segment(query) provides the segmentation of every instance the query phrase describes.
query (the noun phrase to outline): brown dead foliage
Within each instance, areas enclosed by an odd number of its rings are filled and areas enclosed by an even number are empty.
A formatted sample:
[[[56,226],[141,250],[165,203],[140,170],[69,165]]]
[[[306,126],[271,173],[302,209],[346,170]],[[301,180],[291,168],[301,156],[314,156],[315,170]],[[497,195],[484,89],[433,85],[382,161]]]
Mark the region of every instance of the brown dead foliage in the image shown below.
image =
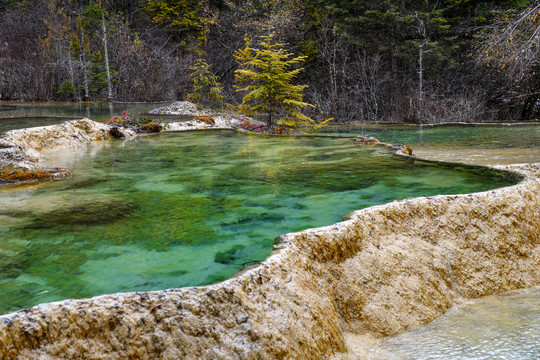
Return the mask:
[[[214,125],[215,124],[215,120],[213,118],[209,117],[201,116],[199,116],[195,118],[196,120],[204,122],[210,125]]]
[[[9,183],[28,182],[32,181],[36,181],[48,179],[52,177],[52,174],[43,170],[29,171],[9,169],[0,170],[0,182]]]
[[[147,133],[158,133],[162,131],[163,130],[163,126],[158,123],[154,122],[146,124],[145,124],[140,127],[140,130]]]

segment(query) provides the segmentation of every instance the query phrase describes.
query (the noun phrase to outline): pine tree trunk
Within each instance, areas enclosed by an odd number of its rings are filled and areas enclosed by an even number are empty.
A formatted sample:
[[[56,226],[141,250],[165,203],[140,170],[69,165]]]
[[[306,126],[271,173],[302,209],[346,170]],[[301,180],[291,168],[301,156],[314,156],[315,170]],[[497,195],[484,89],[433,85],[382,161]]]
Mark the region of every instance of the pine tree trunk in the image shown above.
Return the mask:
[[[272,93],[269,88],[268,95],[268,114],[267,125],[269,129],[272,127],[272,123],[273,107],[273,98]],[[268,64],[268,73],[271,73],[272,68],[270,62]]]
[[[272,126],[272,120],[273,110],[271,106],[271,102],[269,99],[268,108],[268,115],[267,124],[268,128],[271,128]]]

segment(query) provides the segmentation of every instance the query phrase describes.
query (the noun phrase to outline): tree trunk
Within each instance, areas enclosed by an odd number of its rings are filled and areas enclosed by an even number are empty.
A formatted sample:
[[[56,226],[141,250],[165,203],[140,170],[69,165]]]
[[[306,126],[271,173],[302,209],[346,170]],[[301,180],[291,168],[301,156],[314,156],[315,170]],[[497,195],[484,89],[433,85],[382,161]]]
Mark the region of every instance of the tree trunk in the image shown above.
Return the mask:
[[[420,125],[422,124],[422,116],[423,94],[423,84],[424,62],[424,56],[425,52],[423,47],[428,43],[429,39],[424,19],[420,18],[418,13],[416,13],[415,16],[418,21],[418,25],[417,29],[421,40],[419,44],[418,70],[418,86],[417,105],[416,114],[417,120]]]
[[[525,98],[524,102],[519,115],[519,120],[529,120],[534,117],[533,116],[534,108],[536,104],[537,100],[537,97],[533,95],[534,96],[529,96]]]
[[[269,87],[268,94],[268,114],[267,125],[269,129],[272,127],[272,119],[274,107],[273,106],[273,97],[271,91]],[[272,73],[272,67],[270,62],[268,62],[268,73]]]
[[[112,88],[110,72],[109,61],[108,51],[107,40],[107,35],[104,16],[103,11],[101,15],[102,25],[103,41],[104,49],[105,65],[106,69],[107,83],[108,98],[107,99],[108,102],[112,102],[113,99]]]
[[[421,117],[422,113],[423,91],[423,57],[424,53],[423,48],[426,42],[422,42],[419,47],[419,69],[418,74],[419,78],[418,87],[417,110],[417,120],[420,125],[422,122]]]
[[[324,28],[324,56],[326,59],[328,67],[328,72],[330,88],[331,101],[330,116],[335,116],[336,110],[336,90],[335,61],[335,45],[334,48],[334,54],[331,54],[329,41],[328,36],[328,29]]]
[[[390,50],[391,66],[391,72],[392,84],[390,87],[390,94],[391,98],[390,100],[392,112],[393,116],[397,114],[401,111],[400,105],[401,93],[398,89],[399,84],[398,77],[398,71],[396,55],[396,44],[393,40]]]
[[[71,55],[71,53],[68,49],[68,61],[69,73],[70,81],[72,85],[74,90],[75,90],[75,86],[74,73],[73,65]],[[75,98],[75,93],[73,93],[73,101]],[[80,96],[78,99],[79,103],[80,101]]]
[[[89,95],[89,90],[88,75],[86,59],[84,36],[84,31],[81,30],[81,48],[80,55],[79,55],[81,63],[83,74],[83,81],[85,96],[85,104],[87,104],[88,105],[90,100]]]
[[[271,94],[269,94],[268,107],[268,113],[267,124],[268,128],[270,128],[272,127],[272,123],[273,119],[272,118],[273,114],[273,110]]]

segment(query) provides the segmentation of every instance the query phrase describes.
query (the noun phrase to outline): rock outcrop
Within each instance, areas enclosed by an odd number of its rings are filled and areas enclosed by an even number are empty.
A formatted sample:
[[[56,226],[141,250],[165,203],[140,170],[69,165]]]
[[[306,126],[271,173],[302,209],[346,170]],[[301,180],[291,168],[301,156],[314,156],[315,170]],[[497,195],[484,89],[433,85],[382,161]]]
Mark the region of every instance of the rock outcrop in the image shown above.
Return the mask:
[[[408,145],[396,144],[386,143],[379,140],[371,136],[360,135],[359,134],[355,140],[355,143],[360,145],[381,146],[385,146],[385,147],[395,151],[396,154],[402,156],[414,156],[412,147]]]
[[[139,293],[110,294],[82,300],[70,300],[31,308],[0,317],[0,358],[5,359],[47,359],[56,358],[115,359],[351,359],[362,358],[349,341],[364,336],[390,335],[430,321],[442,314],[453,305],[466,299],[540,284],[540,164],[508,168],[529,175],[518,185],[475,194],[425,197],[398,201],[353,212],[342,222],[330,226],[283,235],[276,247],[276,252],[260,265],[224,282],[209,286]]]
[[[8,131],[0,137],[0,173],[25,172],[34,172],[47,175],[35,176],[31,181],[10,181],[0,176],[0,185],[31,182],[50,179],[62,179],[70,176],[72,172],[66,169],[42,169],[38,163],[41,157],[40,151],[55,149],[72,149],[87,146],[93,142],[115,138],[114,134],[120,138],[129,139],[135,137],[136,133],[131,129],[114,127],[87,119],[68,121],[61,124],[55,125],[14,130]]]
[[[151,114],[174,115],[199,116],[211,116],[215,114],[212,110],[204,109],[193,103],[188,101],[177,101],[172,104],[154,109],[148,112]]]
[[[212,118],[213,122],[207,120],[203,120],[197,119],[181,122],[175,122],[167,124],[165,129],[168,131],[187,131],[191,130],[214,129],[238,129],[243,120],[234,115],[228,115],[219,115]],[[199,118],[205,118],[204,116]]]
[[[89,145],[94,141],[106,140],[113,139],[109,132],[112,126],[86,119],[81,120],[67,121],[58,125],[54,125],[14,130],[9,131],[0,137],[0,143],[4,146],[17,146],[24,149],[32,149],[39,152],[43,150],[63,148],[76,148]],[[122,133],[124,138],[128,139],[137,136],[133,130],[125,128],[119,128]]]
[[[19,146],[6,144],[0,142],[0,171],[6,169],[15,169],[27,171],[33,171],[38,169],[37,162],[40,158],[40,154],[36,151],[32,149],[24,149]]]
[[[235,129],[239,128],[242,122],[248,120],[255,123],[259,123],[259,122],[251,118],[230,113],[215,112],[209,109],[204,109],[193,103],[188,101],[177,101],[172,104],[149,111],[150,114],[175,115],[193,116],[196,119],[183,122],[176,122],[167,124],[166,130],[175,131],[180,131],[211,128],[218,129]]]

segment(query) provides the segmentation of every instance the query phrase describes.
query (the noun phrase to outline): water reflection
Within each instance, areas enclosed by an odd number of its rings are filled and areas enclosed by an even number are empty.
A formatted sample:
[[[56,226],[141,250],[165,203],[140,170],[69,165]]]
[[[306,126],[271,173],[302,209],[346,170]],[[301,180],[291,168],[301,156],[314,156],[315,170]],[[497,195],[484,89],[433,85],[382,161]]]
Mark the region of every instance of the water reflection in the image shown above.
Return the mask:
[[[26,103],[0,102],[0,133],[10,130],[30,127],[51,125],[60,123],[67,120],[80,119],[85,117],[100,122],[105,122],[110,119],[113,115],[121,115],[124,110],[132,116],[148,116],[156,120],[161,120],[166,122],[191,120],[191,117],[179,116],[153,115],[149,115],[148,112],[157,107],[167,105],[170,103],[90,103],[88,107],[82,103]]]

